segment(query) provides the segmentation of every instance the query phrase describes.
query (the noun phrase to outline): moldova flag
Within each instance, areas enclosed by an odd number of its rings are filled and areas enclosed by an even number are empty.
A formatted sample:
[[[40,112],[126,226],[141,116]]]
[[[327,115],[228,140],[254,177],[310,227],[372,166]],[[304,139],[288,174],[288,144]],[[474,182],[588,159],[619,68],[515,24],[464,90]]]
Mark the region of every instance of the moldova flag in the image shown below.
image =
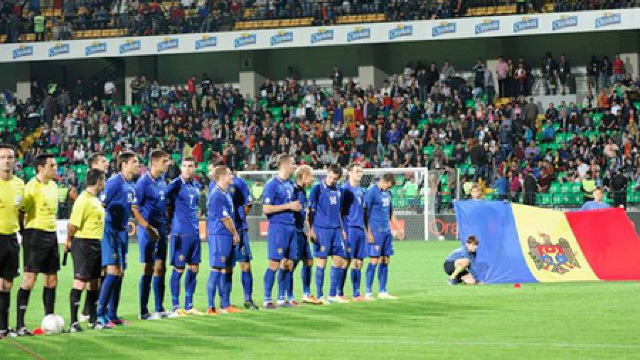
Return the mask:
[[[480,241],[475,262],[475,269],[481,282],[488,283],[543,282],[616,280],[640,280],[640,242],[632,224],[622,208],[567,212],[563,212],[499,201],[470,201],[456,201],[455,210],[458,229],[462,242],[470,235],[476,235]]]

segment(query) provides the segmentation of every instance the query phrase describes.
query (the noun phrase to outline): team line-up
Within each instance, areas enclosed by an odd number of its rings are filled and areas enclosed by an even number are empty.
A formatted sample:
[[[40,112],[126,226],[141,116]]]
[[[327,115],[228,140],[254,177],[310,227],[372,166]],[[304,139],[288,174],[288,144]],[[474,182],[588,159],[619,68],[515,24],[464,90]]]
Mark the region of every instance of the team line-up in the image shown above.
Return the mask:
[[[79,320],[88,320],[91,328],[104,329],[127,324],[118,314],[123,278],[127,267],[128,235],[126,229],[131,215],[138,223],[138,240],[143,271],[140,281],[140,319],[149,320],[190,315],[204,315],[192,305],[201,256],[198,211],[198,202],[201,186],[194,178],[196,163],[194,158],[185,158],[181,165],[181,175],[167,185],[164,178],[169,162],[168,153],[157,149],[150,155],[150,170],[133,183],[140,166],[134,152],[123,152],[118,156],[117,173],[106,180],[108,162],[101,153],[91,157],[84,190],[75,201],[69,221],[65,253],[70,252],[73,260],[74,282],[69,297],[71,312],[70,332],[82,331]],[[264,274],[264,309],[299,306],[293,294],[293,274],[300,262],[304,304],[348,303],[344,290],[349,265],[353,291],[353,301],[375,301],[372,287],[377,269],[379,286],[378,299],[396,299],[386,291],[390,259],[394,252],[391,225],[396,223],[390,190],[395,182],[394,174],[383,174],[377,183],[366,190],[361,187],[362,167],[356,163],[348,166],[348,181],[339,186],[342,170],[338,165],[330,167],[325,178],[314,185],[307,198],[307,189],[316,182],[310,166],[296,166],[293,156],[285,154],[278,158],[278,174],[266,183],[262,199],[263,212],[268,218],[267,244],[269,265]],[[31,292],[38,274],[43,274],[44,282],[43,298],[45,315],[53,314],[60,259],[56,233],[56,221],[58,205],[56,177],[57,165],[53,155],[41,154],[35,158],[36,176],[26,184],[13,174],[15,151],[10,145],[0,145],[0,337],[33,335],[24,322]],[[206,221],[210,271],[206,287],[208,298],[208,315],[243,311],[229,303],[234,265],[240,264],[246,309],[259,309],[253,300],[252,259],[246,217],[253,201],[246,183],[222,164],[210,163],[209,169],[210,182]],[[9,328],[10,293],[14,278],[18,275],[19,253],[18,232],[22,235],[23,261],[23,279],[17,294],[17,320],[15,331]],[[173,267],[169,283],[172,303],[171,311],[166,311],[163,305],[165,289],[165,265],[168,245],[170,263]],[[330,289],[326,299],[323,290],[327,258],[331,258]],[[361,294],[361,270],[364,258],[370,258],[366,270],[365,293]],[[184,273],[185,295],[184,308],[180,307],[180,284]],[[311,294],[311,280],[315,257],[315,270],[316,296]],[[150,313],[148,305],[152,288],[155,299],[155,311]],[[78,316],[82,291],[86,290],[84,311]],[[272,292],[277,279],[279,296],[273,301]],[[220,296],[220,306],[216,309],[215,296]],[[400,239],[405,237],[401,229],[396,235]]]

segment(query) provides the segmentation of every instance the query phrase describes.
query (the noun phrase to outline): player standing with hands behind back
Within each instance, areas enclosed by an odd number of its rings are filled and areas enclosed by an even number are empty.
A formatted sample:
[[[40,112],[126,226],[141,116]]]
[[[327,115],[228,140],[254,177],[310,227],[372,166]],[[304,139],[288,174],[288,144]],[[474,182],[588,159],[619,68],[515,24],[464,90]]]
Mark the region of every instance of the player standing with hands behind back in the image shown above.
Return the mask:
[[[71,319],[70,332],[76,332],[83,331],[78,321],[78,311],[82,291],[87,287],[87,297],[86,302],[89,306],[89,324],[96,324],[96,303],[98,299],[98,282],[101,272],[101,241],[104,232],[105,218],[105,211],[98,197],[105,185],[105,174],[99,170],[90,170],[86,177],[86,188],[76,200],[73,207],[67,228],[67,239],[65,247],[65,251],[71,250],[74,264],[74,280],[72,289],[69,296],[71,313]]]
[[[15,158],[15,149],[10,145],[4,144],[0,144],[0,339],[9,336],[8,329],[8,320],[10,304],[10,294],[13,283],[13,279],[17,276],[19,264],[19,245],[17,239],[17,234],[21,227],[21,216],[19,210],[22,202],[24,187],[24,182],[13,174]]]
[[[378,297],[381,299],[397,299],[387,292],[387,287],[388,269],[390,258],[394,253],[393,244],[393,236],[391,232],[391,223],[398,224],[393,211],[392,196],[390,190],[395,185],[395,178],[393,174],[384,174],[377,184],[369,188],[365,196],[365,208],[364,219],[369,247],[369,251],[370,261],[366,273],[366,290],[365,299],[369,300],[373,299],[372,289],[376,267],[379,265],[378,273],[379,289],[379,293]],[[399,231],[398,238],[404,239],[404,233]]]
[[[17,318],[17,328],[16,335],[21,336],[28,336],[32,335],[25,326],[24,319],[31,291],[35,283],[38,273],[44,273],[44,282],[43,301],[46,315],[53,314],[54,310],[56,287],[58,282],[57,273],[60,269],[59,252],[56,231],[56,220],[58,208],[58,186],[53,180],[57,173],[57,165],[54,157],[49,154],[41,154],[36,156],[35,163],[37,174],[25,187],[22,209],[25,213],[25,228],[23,240],[24,272],[23,281],[17,296],[18,313]]]

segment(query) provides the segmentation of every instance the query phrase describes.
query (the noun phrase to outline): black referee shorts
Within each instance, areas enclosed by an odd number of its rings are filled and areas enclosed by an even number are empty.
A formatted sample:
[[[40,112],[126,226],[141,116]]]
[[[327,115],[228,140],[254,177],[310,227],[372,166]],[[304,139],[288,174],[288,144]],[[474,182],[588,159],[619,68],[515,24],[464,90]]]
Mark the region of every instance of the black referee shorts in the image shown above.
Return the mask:
[[[11,235],[0,235],[0,278],[11,281],[18,275],[19,261],[19,246],[16,234]]]
[[[51,232],[34,229],[28,229],[24,231],[23,244],[23,267],[25,272],[52,274],[57,273],[60,269],[59,249],[56,232]]]
[[[92,279],[98,279],[101,275],[101,244],[100,240],[92,239],[73,238],[71,244],[71,248],[70,248],[74,264],[74,279],[85,281]]]

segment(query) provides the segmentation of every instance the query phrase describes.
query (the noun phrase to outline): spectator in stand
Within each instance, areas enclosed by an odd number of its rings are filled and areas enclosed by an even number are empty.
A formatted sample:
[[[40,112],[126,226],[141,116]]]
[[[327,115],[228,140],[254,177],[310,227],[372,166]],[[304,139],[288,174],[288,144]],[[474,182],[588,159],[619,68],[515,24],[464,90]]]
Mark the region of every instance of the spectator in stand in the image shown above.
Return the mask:
[[[612,70],[612,64],[608,57],[604,56],[600,64],[600,85],[602,90],[609,88],[611,86]]]
[[[499,97],[502,98],[507,96],[507,86],[509,67],[507,63],[502,56],[498,56],[498,61],[496,67],[496,73],[498,80],[498,85],[499,85],[498,89]]]
[[[611,63],[611,84],[615,84],[623,80],[623,76],[625,73],[625,65],[622,59],[621,58],[620,54],[616,54],[613,61]]]

